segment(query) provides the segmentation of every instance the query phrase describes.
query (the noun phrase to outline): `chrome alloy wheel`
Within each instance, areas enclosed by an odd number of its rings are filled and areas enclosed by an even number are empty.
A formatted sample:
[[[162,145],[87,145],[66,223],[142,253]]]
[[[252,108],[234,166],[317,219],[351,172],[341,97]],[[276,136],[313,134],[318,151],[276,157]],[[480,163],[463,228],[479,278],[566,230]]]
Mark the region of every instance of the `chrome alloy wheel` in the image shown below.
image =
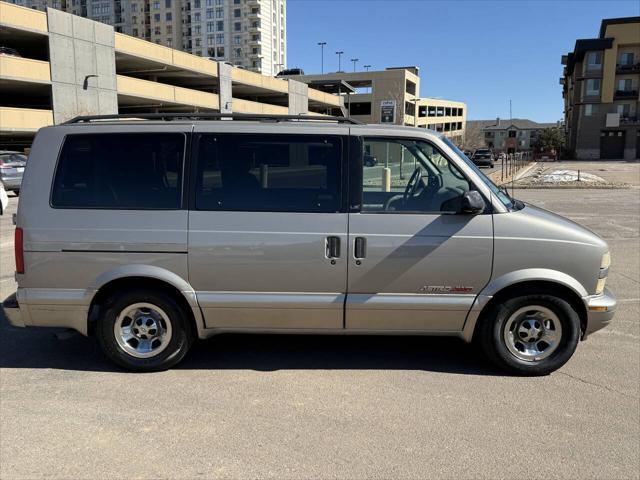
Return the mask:
[[[531,362],[538,361],[548,357],[557,349],[562,337],[562,327],[558,316],[548,308],[537,305],[531,305],[519,309],[512,314],[505,323],[504,332],[504,341],[509,351],[518,359]]]
[[[149,303],[135,303],[124,308],[117,317],[114,326],[114,336],[119,346],[128,354],[137,358],[149,358],[157,355],[165,349],[171,340],[172,330],[170,319],[160,307]]]

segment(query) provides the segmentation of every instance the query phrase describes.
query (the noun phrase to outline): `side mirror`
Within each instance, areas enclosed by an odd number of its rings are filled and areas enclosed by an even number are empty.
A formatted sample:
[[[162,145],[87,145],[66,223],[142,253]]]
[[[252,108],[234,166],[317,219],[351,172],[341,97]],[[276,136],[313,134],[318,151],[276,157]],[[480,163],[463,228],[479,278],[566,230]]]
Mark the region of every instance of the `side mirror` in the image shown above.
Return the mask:
[[[465,192],[462,198],[461,209],[461,213],[473,214],[477,214],[482,212],[485,210],[486,206],[485,202],[482,196],[479,192],[472,190]]]

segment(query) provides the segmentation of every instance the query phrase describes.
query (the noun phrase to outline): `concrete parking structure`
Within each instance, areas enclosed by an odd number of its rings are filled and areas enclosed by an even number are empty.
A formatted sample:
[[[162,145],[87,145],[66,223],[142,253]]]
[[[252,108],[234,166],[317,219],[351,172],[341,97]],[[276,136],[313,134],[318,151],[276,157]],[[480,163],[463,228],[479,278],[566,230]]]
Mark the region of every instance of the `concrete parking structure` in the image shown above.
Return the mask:
[[[5,94],[0,104],[0,145],[15,148],[28,146],[38,128],[67,120],[78,115],[99,114],[166,112],[230,112],[276,114],[344,114],[342,100],[339,96],[315,90],[296,80],[277,79],[115,32],[113,27],[51,8],[43,12],[0,1],[0,44],[15,48],[21,56],[0,55],[0,86]]]

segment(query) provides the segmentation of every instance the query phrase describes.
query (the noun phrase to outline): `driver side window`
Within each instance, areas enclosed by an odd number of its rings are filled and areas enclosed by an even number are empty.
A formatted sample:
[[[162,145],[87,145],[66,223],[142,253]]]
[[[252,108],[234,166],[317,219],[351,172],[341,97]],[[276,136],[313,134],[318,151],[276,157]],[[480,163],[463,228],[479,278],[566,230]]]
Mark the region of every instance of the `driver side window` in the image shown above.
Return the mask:
[[[363,188],[362,213],[457,213],[460,208],[462,196],[470,189],[469,183],[459,170],[437,149],[425,140],[365,138],[363,144],[363,172],[362,176]]]

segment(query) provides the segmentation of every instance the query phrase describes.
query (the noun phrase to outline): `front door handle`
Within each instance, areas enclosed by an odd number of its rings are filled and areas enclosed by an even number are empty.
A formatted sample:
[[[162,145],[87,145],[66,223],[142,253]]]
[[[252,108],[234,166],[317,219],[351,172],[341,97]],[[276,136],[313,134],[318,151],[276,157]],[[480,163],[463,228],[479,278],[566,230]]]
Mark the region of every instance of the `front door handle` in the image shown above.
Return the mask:
[[[340,258],[340,238],[336,236],[330,236],[326,238],[325,246],[326,248],[326,257],[330,259]]]
[[[356,237],[355,241],[354,252],[354,258],[359,259],[365,258],[366,256],[366,238],[362,237]]]

